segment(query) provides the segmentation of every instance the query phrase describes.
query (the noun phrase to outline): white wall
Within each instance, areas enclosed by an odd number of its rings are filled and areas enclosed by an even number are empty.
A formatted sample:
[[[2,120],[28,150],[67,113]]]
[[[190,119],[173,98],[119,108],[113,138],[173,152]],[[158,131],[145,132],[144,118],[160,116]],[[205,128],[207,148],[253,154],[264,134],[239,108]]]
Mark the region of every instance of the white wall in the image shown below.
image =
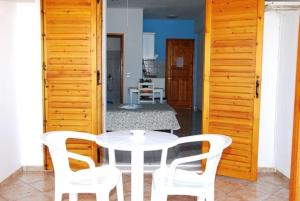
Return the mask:
[[[21,167],[20,144],[19,140],[20,136],[18,125],[18,116],[16,98],[16,93],[17,87],[15,81],[15,73],[16,69],[14,65],[14,50],[13,46],[14,42],[13,37],[15,27],[17,3],[8,2],[4,2],[0,1],[0,71],[0,112],[0,165],[1,163],[0,172],[0,182],[4,180],[8,176]]]
[[[41,67],[40,20],[39,1],[34,2],[19,3],[15,2],[6,2],[0,1],[0,65],[1,69],[0,78],[1,82],[0,87],[0,106],[1,110],[0,115],[0,162],[1,166],[0,173],[0,182],[20,167],[28,165],[33,166],[39,166],[43,165],[43,154],[39,139],[42,134],[42,90]]]
[[[43,133],[43,125],[42,86],[41,49],[40,4],[39,0],[25,3],[19,3],[17,9],[17,14],[16,18],[17,26],[15,32],[15,44],[16,54],[15,63],[17,72],[15,72],[16,78],[15,82],[17,86],[17,97],[19,125],[21,140],[21,150],[22,166],[43,166],[43,153],[40,141],[40,137]]]
[[[262,82],[260,122],[259,156],[258,165],[260,167],[273,167],[281,172],[288,177],[290,176],[290,165],[293,121],[293,117],[295,85],[295,75],[297,55],[298,24],[299,22],[299,12],[285,11],[278,11],[270,10],[265,13],[263,61],[262,72]]]
[[[267,11],[265,14],[264,25],[263,50],[262,77],[261,86],[261,104],[260,117],[259,140],[259,144],[258,167],[275,167],[274,148],[275,116],[275,106],[277,81],[278,65],[279,32],[280,18],[276,13]]]
[[[290,177],[291,157],[292,138],[293,124],[294,103],[295,87],[295,77],[296,73],[297,53],[298,30],[299,22],[299,12],[291,11],[287,11],[283,12],[278,12],[278,15],[280,15],[280,39],[278,78],[277,97],[275,123],[275,165],[276,169],[283,173],[285,176]]]
[[[136,87],[139,80],[142,76],[142,44],[143,22],[143,9],[128,9],[128,19],[126,9],[115,9],[107,8],[107,33],[124,33],[124,82],[123,89],[124,99],[125,103],[129,103],[128,87]]]

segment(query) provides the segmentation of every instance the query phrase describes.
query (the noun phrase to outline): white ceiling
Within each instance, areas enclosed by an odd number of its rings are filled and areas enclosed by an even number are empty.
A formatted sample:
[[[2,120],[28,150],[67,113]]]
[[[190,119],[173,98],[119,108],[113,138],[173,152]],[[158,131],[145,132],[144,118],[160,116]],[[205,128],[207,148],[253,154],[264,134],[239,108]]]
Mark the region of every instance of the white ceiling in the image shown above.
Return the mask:
[[[157,19],[166,19],[168,15],[174,15],[178,16],[177,19],[195,19],[199,17],[201,12],[203,12],[204,0],[128,0],[128,8],[144,8],[144,18]],[[127,8],[127,0],[107,0],[107,8]]]
[[[200,17],[200,13],[204,11],[204,0],[128,0],[128,8],[144,8],[144,18],[157,19],[166,19],[168,15],[176,15],[178,19],[196,19]],[[107,8],[127,8],[127,0],[107,0]],[[264,0],[267,2],[300,2],[300,0]]]

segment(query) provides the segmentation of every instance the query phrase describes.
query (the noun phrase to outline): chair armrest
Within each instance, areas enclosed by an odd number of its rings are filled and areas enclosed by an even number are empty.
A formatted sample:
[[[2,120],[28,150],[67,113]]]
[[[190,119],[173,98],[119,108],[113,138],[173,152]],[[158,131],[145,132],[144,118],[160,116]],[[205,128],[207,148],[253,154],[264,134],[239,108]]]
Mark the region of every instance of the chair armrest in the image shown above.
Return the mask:
[[[46,132],[43,136],[46,134],[47,135],[61,135],[65,137],[65,139],[67,139],[71,138],[84,140],[96,142],[97,136],[97,135],[89,133],[73,131],[49,131],[51,132]],[[42,136],[43,141],[48,141],[44,139],[43,138]]]
[[[69,138],[73,138],[78,139],[91,141],[96,142],[96,139],[97,135],[92,134],[88,133],[78,132],[72,132],[72,133],[69,137]]]
[[[190,162],[197,161],[201,161],[201,160],[213,157],[219,154],[220,153],[211,153],[209,152],[207,153],[191,156],[179,158],[174,160],[170,165],[168,176],[168,181],[167,186],[171,187],[170,186],[172,185],[174,176],[175,176],[175,172],[178,165]]]
[[[93,169],[96,168],[94,161],[89,157],[87,156],[85,156],[78,154],[70,152],[67,152],[65,153],[68,158],[76,159],[77,160],[82,161],[88,164],[89,168]]]
[[[193,135],[191,136],[187,136],[178,138],[177,141],[177,145],[180,144],[195,142],[206,141],[205,138],[207,136],[203,135]]]
[[[202,137],[198,135],[194,136],[181,137],[177,139],[175,147],[176,146],[180,144],[189,143],[193,142],[202,141]],[[170,148],[164,148],[166,149],[162,149],[161,162],[160,166],[162,167],[166,167],[167,157],[168,149]],[[176,160],[173,161],[173,162],[174,163]],[[197,160],[202,160],[200,159],[199,159]]]
[[[71,152],[64,150],[62,150],[52,145],[51,145],[42,139],[43,144],[45,144],[50,150],[51,151],[55,152],[61,156],[74,159],[77,160],[82,161],[88,164],[89,168],[93,169],[94,167],[95,169],[95,164],[93,160],[90,157],[81,155],[76,153]]]

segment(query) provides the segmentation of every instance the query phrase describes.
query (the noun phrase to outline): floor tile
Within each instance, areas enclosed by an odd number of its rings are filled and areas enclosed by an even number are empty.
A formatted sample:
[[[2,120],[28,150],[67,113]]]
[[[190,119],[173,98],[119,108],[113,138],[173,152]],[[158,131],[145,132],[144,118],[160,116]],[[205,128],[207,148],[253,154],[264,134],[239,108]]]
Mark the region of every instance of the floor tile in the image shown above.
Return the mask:
[[[53,201],[53,198],[50,197],[42,193],[36,193],[36,194],[24,197],[16,200],[17,201]]]
[[[243,187],[244,190],[259,191],[264,193],[265,194],[273,194],[279,191],[282,187],[279,185],[277,185],[269,183],[252,183]]]
[[[262,201],[266,199],[271,196],[271,194],[267,194],[264,192],[245,188],[245,189],[235,191],[228,194],[229,197],[234,198],[239,200],[248,201]]]
[[[40,191],[22,182],[17,182],[12,185],[8,185],[4,187],[1,187],[0,192],[1,196],[6,199],[9,200],[17,200],[25,197],[32,196],[36,195],[36,194],[40,193]]]
[[[38,181],[40,181],[47,180],[49,176],[50,177],[53,176],[53,173],[39,172],[26,172],[21,175],[20,180],[26,183],[34,183]]]
[[[283,199],[276,196],[271,196],[266,199],[262,201],[288,201],[288,199]]]
[[[7,201],[7,200],[0,196],[0,201]]]
[[[271,174],[268,173],[264,174],[259,174],[257,182],[253,182],[220,176],[216,176],[215,189],[215,201],[288,201],[289,191],[286,187],[288,180],[274,173]],[[24,173],[0,188],[0,201],[52,201],[54,196],[54,178],[52,173]],[[124,192],[124,201],[131,201],[131,183],[130,174],[123,174]],[[144,201],[150,201],[151,195],[151,187],[152,181],[151,174],[145,174],[144,185]],[[196,197],[172,195],[168,197],[168,201],[197,201]],[[79,194],[79,201],[95,201],[95,194]],[[110,194],[110,201],[117,201],[116,189],[113,189]],[[68,194],[63,195],[63,201],[68,201]]]
[[[42,192],[45,192],[50,191],[54,189],[54,178],[52,177],[47,177],[49,178],[44,178],[46,179],[42,180],[29,184],[33,187],[37,189]]]
[[[282,200],[288,200],[289,198],[289,190],[285,188],[283,188],[278,191],[279,192],[274,193],[274,197],[275,196],[281,199]]]
[[[242,184],[233,182],[220,179],[217,178],[215,183],[215,187],[217,190],[218,188],[220,192],[221,191],[225,193],[229,193],[237,190],[242,188],[243,187],[245,186]]]

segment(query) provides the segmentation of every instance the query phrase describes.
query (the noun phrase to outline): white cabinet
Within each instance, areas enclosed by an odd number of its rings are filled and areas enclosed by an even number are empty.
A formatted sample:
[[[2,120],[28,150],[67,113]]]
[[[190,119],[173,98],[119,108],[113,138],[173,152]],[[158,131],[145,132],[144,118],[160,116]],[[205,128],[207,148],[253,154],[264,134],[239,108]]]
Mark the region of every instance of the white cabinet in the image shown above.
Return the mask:
[[[154,51],[155,45],[155,33],[145,32],[143,34],[143,58],[144,60],[155,59]]]

